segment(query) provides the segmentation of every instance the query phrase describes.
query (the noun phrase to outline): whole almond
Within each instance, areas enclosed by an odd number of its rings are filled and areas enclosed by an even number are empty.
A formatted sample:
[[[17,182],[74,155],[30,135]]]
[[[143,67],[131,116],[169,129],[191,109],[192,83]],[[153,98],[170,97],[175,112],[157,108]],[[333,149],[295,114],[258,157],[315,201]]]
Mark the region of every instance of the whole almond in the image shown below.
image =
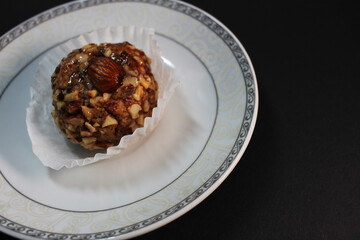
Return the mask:
[[[116,90],[119,86],[125,74],[125,72],[122,66],[118,64],[114,61],[109,58],[105,57],[96,57],[90,61],[90,64],[87,70],[87,74],[95,88],[102,93],[107,92],[112,92]]]

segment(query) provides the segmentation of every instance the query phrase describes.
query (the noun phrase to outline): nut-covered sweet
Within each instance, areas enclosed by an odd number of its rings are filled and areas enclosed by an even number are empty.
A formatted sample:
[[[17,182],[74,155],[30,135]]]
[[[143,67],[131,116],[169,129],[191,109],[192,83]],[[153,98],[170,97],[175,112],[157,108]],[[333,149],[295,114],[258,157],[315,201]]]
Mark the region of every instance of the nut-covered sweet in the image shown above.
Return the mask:
[[[117,144],[124,135],[130,134],[138,128],[144,126],[144,118],[152,116],[152,109],[157,106],[158,85],[151,71],[151,59],[146,56],[144,52],[127,42],[113,44],[109,43],[95,44],[89,44],[79,49],[74,50],[60,62],[51,78],[53,93],[53,103],[54,109],[52,113],[56,124],[63,134],[73,142],[79,144],[88,149],[103,149]]]

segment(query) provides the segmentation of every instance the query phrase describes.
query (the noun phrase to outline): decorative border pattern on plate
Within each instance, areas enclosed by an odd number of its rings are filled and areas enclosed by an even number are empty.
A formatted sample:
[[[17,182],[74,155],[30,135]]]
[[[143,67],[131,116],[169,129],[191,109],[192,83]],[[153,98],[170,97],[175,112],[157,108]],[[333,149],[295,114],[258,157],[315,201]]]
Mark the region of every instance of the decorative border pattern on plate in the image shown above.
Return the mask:
[[[86,1],[78,1],[66,4],[44,12],[28,20],[14,28],[4,35],[0,37],[0,51],[15,39],[27,31],[46,21],[67,13],[88,7],[106,3],[119,2],[139,2],[157,5],[178,11],[191,17],[199,21],[219,36],[231,50],[241,69],[244,77],[246,89],[246,102],[245,113],[241,128],[236,141],[231,151],[219,168],[204,184],[186,198],[174,206],[159,214],[141,222],[110,231],[87,234],[66,234],[47,232],[27,227],[13,222],[1,216],[0,217],[0,225],[10,231],[25,235],[31,237],[46,239],[93,239],[106,238],[118,236],[149,226],[162,220],[184,208],[198,198],[212,186],[226,172],[238,155],[248,135],[253,118],[256,104],[256,86],[254,77],[248,59],[237,42],[230,33],[207,14],[197,9],[183,3],[169,0],[90,0]]]

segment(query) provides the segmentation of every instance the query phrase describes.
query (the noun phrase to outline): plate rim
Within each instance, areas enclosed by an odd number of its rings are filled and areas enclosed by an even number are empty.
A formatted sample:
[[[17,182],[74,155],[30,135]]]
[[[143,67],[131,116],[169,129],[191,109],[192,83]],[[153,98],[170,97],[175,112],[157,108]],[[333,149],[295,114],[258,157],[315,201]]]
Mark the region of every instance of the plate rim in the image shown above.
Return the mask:
[[[15,237],[26,237],[29,239],[63,237],[60,239],[70,239],[75,236],[91,236],[90,239],[97,238],[112,238],[119,239],[125,237],[133,237],[141,235],[161,227],[181,216],[196,206],[212,193],[227,177],[232,171],[240,160],[244,153],[250,141],[256,124],[259,104],[259,95],[256,75],[253,65],[244,47],[234,34],[223,24],[209,13],[189,3],[177,0],[76,0],[76,1],[65,3],[46,10],[24,21],[10,30],[0,37],[0,51],[21,35],[42,23],[64,14],[94,6],[110,3],[121,3],[125,2],[136,3],[146,3],[167,8],[187,15],[203,24],[223,40],[225,44],[233,54],[241,69],[244,77],[246,93],[246,104],[242,123],[234,144],[231,150],[218,169],[198,188],[187,197],[180,201],[176,204],[162,212],[145,220],[117,229],[96,233],[77,234],[55,233],[36,229],[13,222],[0,215],[0,231]],[[0,94],[0,99],[2,94],[11,83],[14,78],[6,83],[5,87]]]

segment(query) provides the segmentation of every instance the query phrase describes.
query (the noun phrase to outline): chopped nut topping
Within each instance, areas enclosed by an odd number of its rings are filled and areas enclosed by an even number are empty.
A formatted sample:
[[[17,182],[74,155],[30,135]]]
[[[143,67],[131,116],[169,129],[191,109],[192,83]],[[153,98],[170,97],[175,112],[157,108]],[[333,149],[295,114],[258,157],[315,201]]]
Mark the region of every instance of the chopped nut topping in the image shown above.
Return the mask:
[[[141,97],[143,94],[143,88],[142,86],[138,86],[136,89],[135,93],[133,95],[134,99],[138,101],[140,101]]]
[[[80,53],[75,56],[76,59],[79,63],[83,63],[88,61],[89,55],[84,53]]]
[[[103,128],[111,125],[116,125],[118,124],[117,120],[109,115],[105,118],[104,124],[103,122],[102,126]]]
[[[103,98],[102,96],[98,96],[94,98],[91,98],[90,100],[90,104],[91,106],[95,106],[99,104],[103,103]]]
[[[108,93],[103,93],[103,101],[106,102],[111,98],[112,94]]]
[[[87,91],[87,94],[92,98],[96,97],[97,95],[97,90],[94,89],[92,90]]]
[[[75,126],[79,126],[83,125],[85,121],[83,117],[78,115],[79,116],[70,117],[66,119],[66,122],[70,124]]]
[[[80,135],[83,137],[91,137],[92,135],[92,133],[88,131],[80,131]]]
[[[110,48],[106,48],[105,53],[104,51],[104,56],[109,57],[110,57],[110,56],[112,52]]]
[[[83,106],[81,107],[82,111],[83,114],[87,120],[91,120],[92,119],[94,114],[93,113],[92,109],[85,106]]]
[[[96,128],[89,123],[90,122],[85,122],[85,127],[92,133],[96,132]]]
[[[144,114],[140,114],[136,121],[139,126],[143,127],[144,125],[144,117],[145,119]]]
[[[133,85],[135,88],[138,84],[138,78],[136,77],[130,76],[126,76],[128,77],[125,77],[122,84],[124,85],[122,86]]]
[[[145,100],[143,104],[143,110],[144,112],[148,112],[150,109],[150,104],[148,100]]]
[[[76,91],[69,93],[64,96],[64,101],[67,102],[80,100],[79,95],[79,94],[78,90],[74,90]]]
[[[56,89],[56,90],[52,95],[53,100],[59,100],[59,96],[62,94],[60,89]]]
[[[92,144],[96,142],[96,137],[84,137],[83,139],[82,137],[82,142],[86,145]]]
[[[134,77],[138,76],[138,70],[136,69],[132,69],[127,65],[122,66],[124,67],[126,74],[130,75],[131,76],[136,76]]]
[[[56,103],[57,109],[59,110],[65,107],[66,105],[66,103],[62,101],[60,101]]]
[[[128,109],[128,110],[133,120],[134,119],[135,119],[139,117],[139,111],[143,108],[138,104],[135,104],[131,105]]]
[[[148,89],[151,83],[151,80],[150,82],[148,77],[146,80],[143,76],[144,75],[140,75],[139,80],[140,78],[140,84],[146,89]]]

